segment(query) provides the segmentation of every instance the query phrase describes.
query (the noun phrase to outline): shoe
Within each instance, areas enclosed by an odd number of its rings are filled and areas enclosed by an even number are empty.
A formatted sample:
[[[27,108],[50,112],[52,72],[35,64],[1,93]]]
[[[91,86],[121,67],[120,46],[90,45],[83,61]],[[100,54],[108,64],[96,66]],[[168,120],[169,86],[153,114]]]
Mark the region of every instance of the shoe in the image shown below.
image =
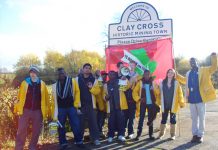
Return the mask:
[[[123,136],[118,136],[118,140],[122,142],[125,142],[126,140],[127,139]]]
[[[149,126],[149,139],[153,141],[154,139],[155,141],[155,137],[153,137],[153,125],[151,126]]]
[[[139,141],[139,137],[138,136],[133,140],[138,141]]]
[[[175,140],[176,138],[176,124],[171,124],[170,127],[171,140]]]
[[[176,136],[171,136],[170,138],[171,140],[175,140],[176,138]]]
[[[113,139],[114,138],[110,137],[108,139],[108,143],[112,143]]]
[[[166,130],[166,124],[161,124],[160,127],[160,132],[158,138],[161,139],[164,137]]]
[[[101,144],[99,140],[95,140],[94,143],[95,146],[99,146]]]
[[[150,140],[154,141],[155,139],[155,137],[151,136],[150,135],[149,140]]]
[[[101,132],[100,137],[101,139],[105,139],[107,137],[102,133]]]
[[[139,141],[139,137],[141,136],[137,135],[134,140],[137,141]]]
[[[198,139],[197,135],[194,135],[191,141],[191,143],[193,143],[197,142],[197,137]]]
[[[134,134],[131,134],[127,137],[132,140],[134,138]]]
[[[199,143],[203,143],[203,137],[197,137],[196,142]]]

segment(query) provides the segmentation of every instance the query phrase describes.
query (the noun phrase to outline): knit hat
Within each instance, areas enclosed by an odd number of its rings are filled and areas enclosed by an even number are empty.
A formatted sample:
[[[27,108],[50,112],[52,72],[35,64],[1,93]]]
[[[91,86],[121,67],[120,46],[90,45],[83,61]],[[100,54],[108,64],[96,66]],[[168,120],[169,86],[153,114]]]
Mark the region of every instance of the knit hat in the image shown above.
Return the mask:
[[[32,71],[36,73],[39,73],[40,72],[37,66],[33,65],[31,65],[29,69],[29,72]]]

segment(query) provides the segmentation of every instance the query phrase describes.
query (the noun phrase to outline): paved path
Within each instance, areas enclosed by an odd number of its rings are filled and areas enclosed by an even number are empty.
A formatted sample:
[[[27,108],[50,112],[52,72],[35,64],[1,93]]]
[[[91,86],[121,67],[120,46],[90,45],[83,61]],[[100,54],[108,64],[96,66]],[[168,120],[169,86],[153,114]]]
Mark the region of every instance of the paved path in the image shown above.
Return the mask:
[[[144,150],[148,149],[155,150],[183,150],[187,149],[196,150],[218,150],[218,99],[217,101],[211,102],[207,104],[206,123],[206,131],[204,139],[204,143],[200,144],[194,144],[190,143],[191,137],[192,139],[191,129],[191,125],[190,112],[188,106],[180,111],[179,117],[178,115],[176,120],[180,120],[178,124],[177,131],[177,137],[175,141],[172,141],[168,138],[170,137],[169,128],[167,131],[165,136],[163,140],[159,140],[151,141],[148,140],[147,130],[147,126],[145,126],[144,127],[143,134],[139,141],[128,141],[124,144],[117,142],[119,141],[114,141],[113,143],[109,144],[108,145],[107,140],[103,140],[101,146],[97,147],[89,143],[86,143],[86,149],[90,149],[101,150],[107,149],[114,150]],[[50,149],[54,150],[58,149],[58,145],[59,144],[56,143],[49,145],[43,145],[42,148],[44,150],[50,150]],[[157,130],[160,123],[160,118],[156,118],[158,119],[155,122],[155,127]],[[71,149],[78,149],[72,144],[70,150]],[[154,134],[157,138],[158,132]],[[180,136],[179,133],[179,125],[180,127]],[[146,121],[145,124],[146,125]]]

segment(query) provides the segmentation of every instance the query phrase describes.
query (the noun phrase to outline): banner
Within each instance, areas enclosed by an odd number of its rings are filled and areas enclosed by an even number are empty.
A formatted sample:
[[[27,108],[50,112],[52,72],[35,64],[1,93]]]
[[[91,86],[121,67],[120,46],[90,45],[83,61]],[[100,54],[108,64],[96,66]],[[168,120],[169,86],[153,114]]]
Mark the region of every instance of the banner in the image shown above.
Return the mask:
[[[174,64],[172,48],[172,39],[170,38],[166,38],[168,39],[163,39],[149,42],[145,43],[126,45],[115,46],[111,46],[106,49],[106,70],[108,71],[112,70],[117,71],[117,69],[116,64],[120,61],[121,61],[127,64],[131,61],[135,61],[137,63],[137,67],[136,71],[137,73],[142,75],[144,70],[147,69],[151,72],[154,77],[155,75],[155,80],[164,79],[166,76],[167,69],[174,68]]]

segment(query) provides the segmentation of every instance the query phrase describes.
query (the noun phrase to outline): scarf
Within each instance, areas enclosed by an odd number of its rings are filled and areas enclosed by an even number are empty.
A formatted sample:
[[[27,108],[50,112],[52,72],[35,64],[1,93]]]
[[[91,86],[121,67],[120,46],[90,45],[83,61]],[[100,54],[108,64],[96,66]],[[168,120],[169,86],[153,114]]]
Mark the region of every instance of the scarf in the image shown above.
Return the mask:
[[[73,96],[72,91],[72,79],[70,77],[66,77],[66,81],[65,82],[64,87],[60,87],[62,86],[61,85],[60,81],[57,81],[57,87],[56,85],[57,90],[57,94],[62,100],[66,98],[67,98],[69,92],[70,92],[70,96]],[[62,89],[63,88],[63,94],[62,91],[61,93]]]

